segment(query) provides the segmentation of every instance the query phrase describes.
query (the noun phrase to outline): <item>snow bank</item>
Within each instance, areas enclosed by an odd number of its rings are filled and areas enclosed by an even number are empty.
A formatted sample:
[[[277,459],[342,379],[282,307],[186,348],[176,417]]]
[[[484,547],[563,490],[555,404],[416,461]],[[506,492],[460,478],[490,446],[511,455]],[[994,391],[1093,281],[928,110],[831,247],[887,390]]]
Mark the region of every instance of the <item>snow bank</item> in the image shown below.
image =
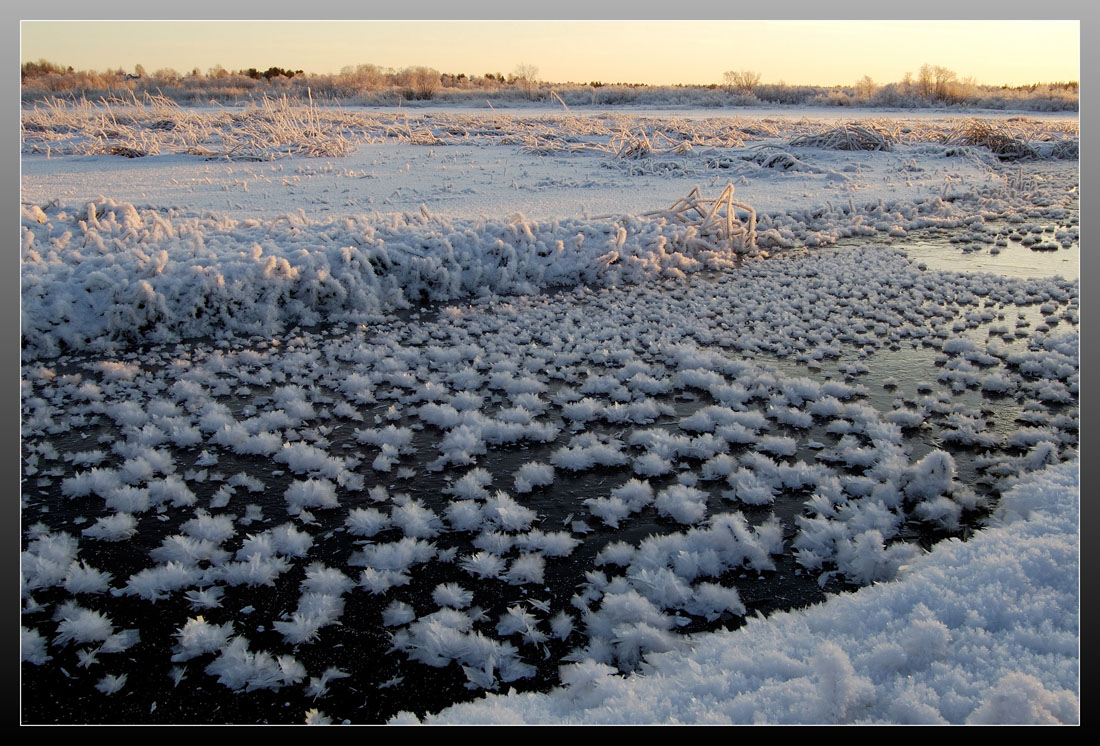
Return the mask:
[[[423,207],[420,215],[356,216],[313,222],[300,213],[266,221],[208,217],[180,217],[102,198],[77,212],[24,210],[22,248],[23,337],[25,346],[42,356],[55,356],[62,345],[68,349],[100,348],[118,341],[166,342],[224,331],[247,334],[271,334],[296,324],[365,319],[373,314],[427,300],[448,300],[485,293],[530,293],[546,287],[590,283],[609,286],[729,265],[734,250],[700,240],[696,228],[655,219],[528,221],[519,214],[508,220],[463,221],[431,217]]]
[[[562,667],[564,687],[545,694],[511,692],[452,707],[424,720],[430,723],[862,723],[1079,723],[1079,463],[1074,460],[1030,475],[1002,497],[994,523],[967,542],[947,540],[902,570],[899,579],[835,597],[809,609],[749,620],[740,630],[691,637],[691,650],[648,655],[640,673],[624,677],[609,666],[589,660]],[[396,720],[409,723],[408,712]]]

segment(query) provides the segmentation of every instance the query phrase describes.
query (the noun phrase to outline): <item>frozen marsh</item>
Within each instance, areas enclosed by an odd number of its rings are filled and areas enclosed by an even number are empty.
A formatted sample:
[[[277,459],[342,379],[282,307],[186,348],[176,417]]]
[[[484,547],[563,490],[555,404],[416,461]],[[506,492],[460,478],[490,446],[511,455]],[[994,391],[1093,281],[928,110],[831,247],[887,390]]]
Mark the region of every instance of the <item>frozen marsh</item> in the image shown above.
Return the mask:
[[[376,111],[268,105],[249,110],[183,109],[164,103],[124,108],[46,106],[23,110],[21,265],[22,321],[22,717],[24,722],[917,723],[1079,722],[1079,209],[1076,117],[815,118],[797,112],[736,117],[685,113]],[[726,229],[668,211],[695,187],[710,201],[734,185]]]

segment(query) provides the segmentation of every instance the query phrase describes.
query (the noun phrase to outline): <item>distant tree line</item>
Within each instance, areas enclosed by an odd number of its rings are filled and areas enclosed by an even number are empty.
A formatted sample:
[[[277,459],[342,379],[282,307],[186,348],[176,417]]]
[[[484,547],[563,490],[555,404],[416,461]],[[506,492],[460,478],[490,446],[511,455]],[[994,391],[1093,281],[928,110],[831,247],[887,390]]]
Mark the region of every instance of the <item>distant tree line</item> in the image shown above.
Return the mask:
[[[61,75],[74,72],[72,67],[65,68],[45,60],[40,60],[37,62],[26,62],[21,65],[21,80],[25,81],[29,78],[35,78],[48,75]]]
[[[131,72],[121,69],[109,69],[103,72],[79,71],[44,60],[22,63],[21,70],[24,98],[33,99],[44,95],[62,93],[90,95],[122,91],[157,92],[177,98],[218,99],[235,96],[249,98],[255,94],[266,94],[270,91],[256,88],[261,82],[273,85],[275,93],[291,93],[305,85],[318,95],[344,99],[373,94],[384,93],[411,100],[429,100],[443,89],[463,91],[482,90],[496,93],[503,89],[515,89],[528,99],[539,98],[537,68],[532,65],[520,65],[513,74],[490,73],[480,76],[446,73],[424,66],[413,66],[398,70],[365,64],[344,67],[339,73],[327,75],[306,74],[303,70],[272,66],[263,71],[254,67],[233,71],[216,64],[204,73],[197,68],[183,74],[172,68],[162,68],[151,73],[138,63]],[[288,81],[293,81],[293,86],[288,90]]]
[[[942,105],[965,105],[1004,108],[1010,103],[1032,98],[1036,108],[1077,110],[1078,82],[1039,83],[1023,86],[988,86],[978,84],[973,78],[959,79],[958,75],[945,67],[926,63],[920,67],[916,75],[907,72],[901,81],[879,86],[867,74],[850,86],[790,86],[783,83],[763,85],[760,73],[746,70],[731,70],[723,74],[724,91],[744,102],[754,99],[762,103],[835,105],[892,106],[911,108]]]
[[[61,95],[93,98],[123,94],[157,94],[185,104],[249,102],[270,95],[387,105],[408,101],[440,99],[461,104],[477,104],[488,100],[549,100],[551,96],[570,105],[604,105],[635,104],[716,107],[773,105],[788,106],[875,106],[907,108],[969,106],[997,109],[1050,110],[1078,110],[1078,82],[1039,83],[1023,86],[985,86],[943,67],[926,63],[897,82],[879,85],[866,75],[850,85],[816,86],[764,82],[761,73],[751,70],[729,70],[722,75],[722,83],[664,86],[601,82],[549,84],[538,79],[538,67],[522,62],[509,74],[489,71],[481,75],[442,72],[423,65],[394,70],[367,63],[347,66],[334,74],[315,74],[278,66],[230,71],[217,64],[204,73],[197,68],[183,74],[168,67],[149,73],[139,64],[130,72],[119,68],[99,72],[78,70],[45,60],[21,64],[22,95],[25,102]]]

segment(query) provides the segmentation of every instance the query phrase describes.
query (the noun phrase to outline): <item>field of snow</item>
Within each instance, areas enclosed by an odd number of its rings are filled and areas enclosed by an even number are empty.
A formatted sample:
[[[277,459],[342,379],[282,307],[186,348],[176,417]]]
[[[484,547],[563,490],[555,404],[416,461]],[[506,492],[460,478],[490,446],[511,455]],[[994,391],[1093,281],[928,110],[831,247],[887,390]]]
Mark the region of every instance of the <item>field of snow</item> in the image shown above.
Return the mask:
[[[814,118],[791,112],[720,118],[700,112],[388,111],[270,106],[250,110],[180,109],[165,106],[56,106],[24,110],[22,174],[22,714],[24,722],[1077,722],[1079,718],[1078,467],[1079,323],[1077,118],[1063,116]],[[730,184],[734,202],[711,223],[697,219]]]

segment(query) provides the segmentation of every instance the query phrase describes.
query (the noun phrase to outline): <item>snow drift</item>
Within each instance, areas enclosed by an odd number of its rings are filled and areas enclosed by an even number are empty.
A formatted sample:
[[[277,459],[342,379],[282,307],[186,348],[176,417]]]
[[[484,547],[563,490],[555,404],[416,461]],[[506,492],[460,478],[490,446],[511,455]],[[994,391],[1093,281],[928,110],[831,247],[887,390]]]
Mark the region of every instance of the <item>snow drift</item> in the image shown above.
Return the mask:
[[[691,650],[648,654],[640,674],[619,677],[612,666],[591,661],[568,664],[560,672],[564,686],[545,694],[499,694],[449,708],[424,720],[429,723],[914,723],[1079,723],[1079,463],[1074,460],[1030,475],[1002,497],[996,526],[976,534],[970,541],[944,541],[903,569],[900,579],[836,597],[808,610],[750,619],[742,629],[691,638]],[[416,719],[404,712],[392,722],[410,722]]]

